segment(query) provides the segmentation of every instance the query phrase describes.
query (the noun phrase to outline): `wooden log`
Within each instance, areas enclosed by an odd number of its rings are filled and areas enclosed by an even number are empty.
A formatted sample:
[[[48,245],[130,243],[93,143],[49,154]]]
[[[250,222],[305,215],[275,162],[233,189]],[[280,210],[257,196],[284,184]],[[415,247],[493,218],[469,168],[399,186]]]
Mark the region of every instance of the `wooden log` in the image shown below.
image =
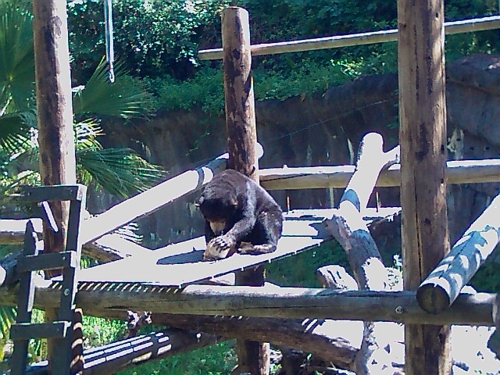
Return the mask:
[[[223,155],[210,162],[206,165],[194,170],[187,171],[177,176],[155,186],[110,208],[106,212],[85,221],[82,226],[81,240],[83,244],[91,242],[116,229],[136,219],[151,213],[171,202],[189,193],[197,190],[210,181],[214,174],[225,169],[227,159],[227,155]]]
[[[112,261],[122,259],[129,256],[150,253],[151,250],[126,239],[119,234],[115,233],[105,235],[93,242],[88,243],[83,246],[82,253],[102,263],[106,263]],[[17,244],[21,245],[23,240],[27,219],[19,219],[15,220],[9,219],[0,219],[0,244]],[[35,230],[38,234],[42,234],[42,224],[40,219],[29,219],[34,223]],[[43,249],[43,243],[39,246]]]
[[[228,168],[236,170],[251,178],[258,183],[258,160],[256,154],[256,145],[257,139],[253,85],[251,74],[250,36],[249,17],[248,13],[245,9],[237,7],[228,7],[222,13],[222,41],[224,54],[223,58],[227,145],[229,155]],[[269,344],[248,340],[244,337],[240,337],[237,341],[238,369],[233,373],[249,373],[253,375],[269,375]],[[264,285],[264,270],[262,266],[257,267],[236,273],[236,284],[257,286]]]
[[[337,48],[387,42],[392,42],[397,40],[397,30],[385,30],[379,31],[335,36],[319,38],[252,45],[251,52],[253,56],[285,53]],[[453,34],[486,30],[496,29],[500,28],[500,17],[496,16],[449,22],[445,23],[445,30],[446,34]],[[220,59],[224,56],[221,47],[214,49],[199,51],[198,56],[199,60],[211,60]]]
[[[467,284],[487,258],[493,251],[500,240],[500,195],[499,194],[482,214],[467,230],[460,240],[454,245],[452,249],[424,281],[420,285],[417,291],[417,299],[421,308],[429,313],[437,314],[448,308],[454,301],[463,287]]]
[[[72,99],[69,57],[66,3],[54,0],[38,0],[33,2],[33,26],[35,61],[37,121],[41,183],[45,185],[76,184],[76,162],[73,129]],[[52,212],[59,230],[55,232],[44,226],[43,235],[46,252],[62,251],[65,247],[69,206],[68,202],[50,202]]]
[[[446,181],[445,168],[447,155],[444,48],[444,11],[443,0],[427,0],[416,2],[398,0],[398,62],[401,175],[402,237],[404,286],[406,290],[416,290],[421,282],[450,250],[446,201]],[[450,326],[429,326],[409,324],[405,326],[406,375],[429,374],[449,374],[451,370],[450,351]]]
[[[85,311],[100,311],[104,312],[123,311],[127,309],[160,313],[207,315],[245,316],[283,318],[324,318],[342,320],[388,321],[408,324],[412,323],[438,325],[450,324],[463,325],[493,325],[492,316],[492,307],[497,294],[478,293],[474,295],[461,294],[450,308],[440,314],[428,314],[420,308],[412,291],[391,292],[385,291],[338,291],[310,288],[289,288],[263,287],[190,285],[182,289],[143,284],[122,284],[80,283],[77,298],[77,305]],[[60,290],[56,287],[48,287],[38,286],[35,295],[35,307],[45,309],[59,305]],[[0,287],[0,299],[4,305],[16,305],[17,288]]]
[[[251,76],[250,34],[248,13],[245,9],[236,7],[229,7],[222,12],[222,37],[224,53],[224,84],[227,140],[227,148],[229,155],[228,168],[237,170],[258,182],[258,162],[256,150],[257,135],[256,131],[255,108],[252,77]]]
[[[83,371],[83,375],[108,375],[132,366],[136,366],[145,362],[152,360],[156,360],[203,347],[225,340],[219,337],[200,333],[191,333],[184,331],[173,329],[168,329],[161,331],[122,340],[106,345],[84,351],[84,359],[85,363]],[[49,375],[48,366],[44,364],[34,364],[27,370],[27,374],[34,375]]]
[[[399,158],[399,146],[387,153],[383,153],[383,140],[381,135],[376,133],[369,133],[363,137],[359,149],[356,169],[351,178],[340,201],[338,212],[329,220],[325,221],[326,227],[334,236],[346,252],[358,286],[362,290],[384,290],[388,282],[388,275],[375,242],[368,229],[360,211],[365,210],[380,172],[383,168],[397,162]],[[355,360],[355,369],[357,374],[361,375],[378,373],[385,364],[381,364],[373,358],[383,349],[377,344],[376,323],[369,321],[364,321],[363,338],[360,350],[357,354]]]
[[[317,273],[318,280],[323,288],[328,288],[338,290],[357,290],[358,286],[356,280],[349,274],[347,272],[344,267],[337,265],[330,265],[318,268]]]
[[[356,280],[360,289],[383,290],[387,282],[387,273],[376,245],[359,211],[365,210],[379,173],[383,168],[398,161],[399,146],[387,153],[383,153],[383,139],[378,133],[369,133],[362,139],[356,169],[346,188],[339,205],[339,209],[330,220],[324,220],[325,226],[345,250]]]
[[[73,127],[73,116],[67,21],[66,2],[55,0],[33,0],[33,24],[35,67],[37,122],[41,185],[51,185],[76,184],[76,162]],[[58,231],[54,231],[45,222],[43,228],[44,252],[59,252],[66,248],[69,213],[69,201],[53,201],[49,203]],[[49,364],[55,362],[56,341],[47,340]],[[56,311],[46,311],[45,319],[49,321],[56,319]],[[60,274],[60,270],[45,271],[48,278]]]
[[[220,335],[231,338],[238,337],[246,337],[255,341],[268,342],[277,346],[286,346],[312,354],[343,369],[353,370],[354,359],[358,349],[340,336],[335,329],[338,322],[330,321],[321,321],[314,319],[294,320],[267,318],[256,318],[236,316],[227,317],[219,316],[215,317],[188,315],[162,314],[153,314],[153,320],[155,324],[162,324],[188,330],[195,327],[201,331],[214,335]],[[349,322],[342,322],[341,324],[349,324]]]
[[[0,287],[6,285],[4,286],[9,286],[13,284],[17,280],[18,276],[16,271],[17,259],[21,254],[20,250],[10,254],[0,260]]]
[[[5,219],[1,218],[0,221],[0,244],[22,244],[25,230],[28,219]],[[38,234],[42,234],[42,223],[41,219],[31,219],[35,230]]]
[[[259,173],[261,185],[268,190],[285,190],[320,188],[344,188],[347,184],[355,170],[355,165],[347,165],[343,166],[292,167],[261,169]],[[481,183],[492,182],[500,182],[500,159],[491,159],[489,160],[468,160],[448,161],[446,169],[447,184]],[[395,164],[386,169],[382,170],[376,182],[376,187],[399,187],[401,183],[400,172],[400,164]]]
[[[493,320],[495,325],[495,329],[489,339],[487,343],[487,347],[495,354],[497,358],[500,358],[500,299],[497,298],[493,306]]]

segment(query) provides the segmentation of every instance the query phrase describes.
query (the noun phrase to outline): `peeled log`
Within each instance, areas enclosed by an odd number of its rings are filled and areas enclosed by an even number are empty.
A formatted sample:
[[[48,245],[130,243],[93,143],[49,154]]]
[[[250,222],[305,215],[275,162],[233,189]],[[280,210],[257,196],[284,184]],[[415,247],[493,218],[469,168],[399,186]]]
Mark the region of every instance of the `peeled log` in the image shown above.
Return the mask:
[[[467,284],[487,258],[493,251],[500,240],[500,195],[497,196],[482,214],[467,230],[460,240],[454,245],[452,249],[424,281],[420,285],[417,292],[417,300],[422,309],[429,313],[437,314],[450,307],[459,294],[461,289]]]

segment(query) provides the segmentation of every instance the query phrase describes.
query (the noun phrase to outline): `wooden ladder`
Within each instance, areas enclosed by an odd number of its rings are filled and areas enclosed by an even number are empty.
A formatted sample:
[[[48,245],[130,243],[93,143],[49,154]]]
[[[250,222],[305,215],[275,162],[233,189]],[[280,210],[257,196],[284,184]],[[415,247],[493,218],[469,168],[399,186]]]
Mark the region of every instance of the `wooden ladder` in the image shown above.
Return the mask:
[[[61,185],[28,188],[24,189],[24,197],[29,201],[37,202],[42,209],[42,216],[54,230],[58,230],[54,225],[54,219],[48,205],[48,201],[57,200],[70,201],[66,248],[63,252],[40,253],[37,244],[38,240],[31,220],[27,222],[24,241],[24,249],[22,255],[18,258],[17,271],[20,276],[20,280],[16,323],[10,328],[10,337],[14,342],[11,371],[11,375],[21,375],[26,373],[29,340],[33,338],[47,338],[56,340],[57,354],[53,356],[50,365],[52,375],[66,375],[78,373],[82,370],[72,370],[73,350],[73,331],[75,319],[75,299],[77,291],[77,282],[76,273],[79,266],[81,251],[81,245],[78,240],[82,209],[85,205],[86,187],[82,185]],[[43,270],[53,270],[62,269],[60,304],[56,321],[45,323],[32,323],[31,318],[35,294],[35,272]]]

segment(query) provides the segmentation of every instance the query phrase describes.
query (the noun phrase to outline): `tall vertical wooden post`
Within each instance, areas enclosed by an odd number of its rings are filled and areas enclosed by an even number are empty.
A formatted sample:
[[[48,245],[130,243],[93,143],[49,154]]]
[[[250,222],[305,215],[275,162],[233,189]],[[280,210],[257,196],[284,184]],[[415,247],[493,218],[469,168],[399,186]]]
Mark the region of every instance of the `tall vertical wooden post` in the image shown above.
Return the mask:
[[[416,290],[419,284],[437,264],[450,249],[447,218],[445,169],[446,155],[446,125],[444,47],[444,19],[443,0],[430,0],[414,1],[398,0],[399,112],[400,118],[401,173],[402,238],[404,287],[408,290]],[[449,351],[450,347],[449,334],[449,326],[435,326],[410,324],[405,326],[406,365],[405,373],[409,375],[432,374],[450,374]]]
[[[222,31],[225,99],[227,144],[229,156],[228,167],[243,173],[258,182],[258,159],[256,155],[256,130],[253,87],[251,73],[251,63],[249,17],[248,12],[242,8],[234,7],[229,7],[222,12]],[[267,375],[269,370],[269,345],[240,338],[237,342],[238,364],[238,373],[249,373],[253,375]],[[236,273],[236,283],[242,285],[261,286],[264,282],[264,272],[262,267],[251,269]]]
[[[72,97],[70,75],[66,1],[48,0],[33,0],[33,21],[34,43],[36,75],[36,92],[38,135],[40,158],[40,172],[43,185],[76,184],[75,152],[73,126]],[[64,247],[69,203],[51,203],[51,208],[59,228],[57,233],[44,228],[44,242],[46,251],[61,251]]]
[[[36,83],[36,92],[38,135],[40,158],[40,172],[42,185],[76,184],[76,167],[73,128],[72,97],[70,75],[66,2],[59,0],[33,0],[33,23]],[[44,242],[44,249],[48,252],[60,251],[65,248],[69,208],[69,202],[51,202],[51,209],[59,230],[55,232],[51,230],[44,224],[43,236]],[[49,340],[48,347],[50,364],[55,352],[55,342]],[[55,319],[56,311],[46,311],[48,320]]]

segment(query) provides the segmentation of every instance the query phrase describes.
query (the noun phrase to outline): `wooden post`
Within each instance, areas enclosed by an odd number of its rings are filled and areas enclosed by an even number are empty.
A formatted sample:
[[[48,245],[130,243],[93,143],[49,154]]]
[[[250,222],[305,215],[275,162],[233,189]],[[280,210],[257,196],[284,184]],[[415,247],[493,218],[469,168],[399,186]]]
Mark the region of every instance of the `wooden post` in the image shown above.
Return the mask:
[[[417,2],[398,0],[398,27],[399,33],[398,46],[400,135],[401,157],[401,193],[403,266],[404,286],[406,290],[416,290],[420,283],[448,252],[450,247],[448,233],[445,168],[446,158],[446,121],[444,55],[444,13],[442,0],[425,0]],[[405,328],[406,365],[405,371],[406,375],[435,374],[450,374],[449,350],[450,349],[449,326],[428,326],[408,324]]]
[[[76,184],[76,168],[73,127],[72,99],[70,73],[66,5],[66,1],[54,0],[33,0],[33,23],[36,83],[36,94],[41,181],[43,185]],[[50,252],[60,251],[65,248],[69,209],[69,202],[50,202],[51,209],[58,227],[58,231],[54,232],[44,224],[43,235],[45,251]],[[49,339],[48,346],[49,363],[51,363],[55,353],[55,343]],[[56,317],[56,312],[52,310],[46,310],[46,319],[53,321]]]
[[[66,2],[54,0],[33,0],[33,23],[36,76],[36,95],[40,160],[40,172],[43,185],[76,184],[75,154],[73,130],[72,96],[71,89],[66,8]],[[45,250],[50,252],[63,250],[65,243],[65,237],[67,226],[69,203],[51,202],[51,208],[59,229],[56,233],[44,227],[44,238]]]
[[[243,173],[258,182],[258,166],[256,154],[256,130],[253,87],[251,73],[250,32],[249,27],[249,16],[246,10],[236,7],[229,7],[222,12],[222,39],[224,55],[223,60],[226,120],[227,144],[229,156],[228,167]],[[237,342],[238,364],[237,373],[249,373],[253,375],[267,375],[269,370],[269,345],[240,338]],[[236,273],[236,284],[259,286],[264,284],[264,272],[262,265],[248,270]]]

